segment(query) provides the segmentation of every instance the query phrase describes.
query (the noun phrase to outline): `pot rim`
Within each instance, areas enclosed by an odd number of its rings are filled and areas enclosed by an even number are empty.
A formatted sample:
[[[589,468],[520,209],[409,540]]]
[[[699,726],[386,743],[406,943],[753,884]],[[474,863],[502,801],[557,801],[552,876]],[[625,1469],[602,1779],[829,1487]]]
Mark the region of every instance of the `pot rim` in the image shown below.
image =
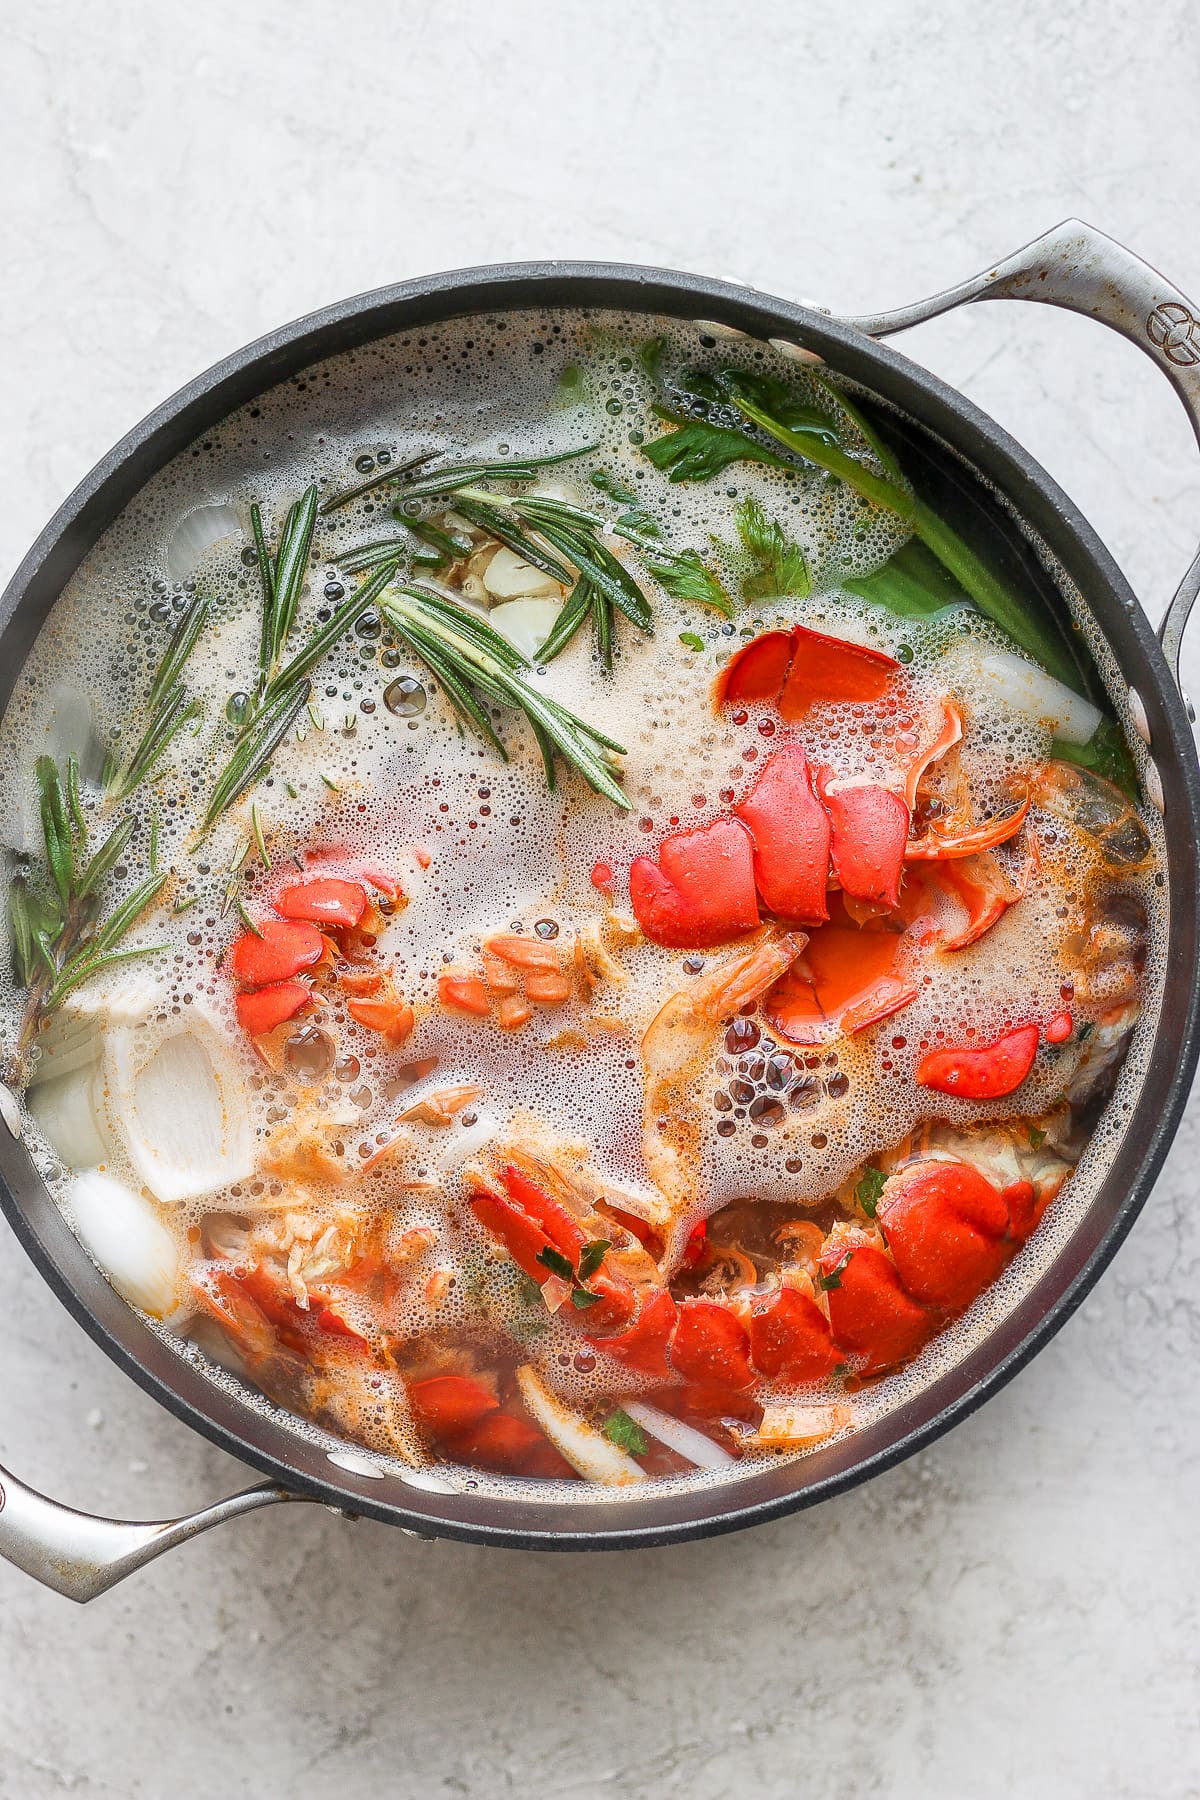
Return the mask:
[[[108,1285],[71,1233],[20,1144],[0,1143],[0,1205],[37,1268],[74,1317],[117,1364],[170,1411],[223,1448],[297,1491],[416,1532],[515,1547],[560,1549],[644,1547],[735,1530],[818,1503],[904,1460],[974,1411],[1018,1372],[1066,1322],[1109,1263],[1147,1198],[1181,1118],[1200,1049],[1200,989],[1196,980],[1200,779],[1187,711],[1148,621],[1106,547],[1064,491],[1004,429],[953,388],[891,348],[823,312],[723,281],[637,265],[551,261],[494,265],[447,272],[376,289],[306,315],[219,360],[150,413],[96,463],[41,532],[0,598],[0,640],[11,644],[0,702],[6,702],[49,607],[91,546],[153,474],[205,430],[249,400],[312,364],[377,338],[455,316],[572,306],[717,321],[753,337],[794,339],[827,359],[835,370],[885,397],[989,479],[1046,543],[1083,591],[1124,673],[1134,660],[1170,816],[1182,805],[1190,830],[1169,835],[1171,902],[1168,953],[1172,972],[1141,1090],[1155,1093],[1153,1118],[1143,1106],[1125,1128],[1110,1168],[1083,1220],[1042,1277],[988,1336],[921,1394],[849,1440],[772,1471],[679,1495],[664,1487],[645,1500],[602,1498],[553,1503],[435,1494],[401,1480],[380,1483],[327,1463],[325,1448],[236,1400],[161,1341]],[[1129,1182],[1103,1225],[1097,1219],[1100,1199],[1124,1176]],[[888,1438],[892,1439],[851,1458],[849,1447]],[[799,1486],[787,1485],[816,1467],[828,1470]]]

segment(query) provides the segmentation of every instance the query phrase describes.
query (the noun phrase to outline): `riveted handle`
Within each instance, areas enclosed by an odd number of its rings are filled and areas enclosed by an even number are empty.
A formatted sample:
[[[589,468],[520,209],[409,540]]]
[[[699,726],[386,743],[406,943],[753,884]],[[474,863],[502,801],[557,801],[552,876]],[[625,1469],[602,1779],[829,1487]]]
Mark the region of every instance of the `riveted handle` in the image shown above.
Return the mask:
[[[992,267],[928,299],[890,312],[852,317],[846,321],[874,337],[888,336],[974,301],[1012,297],[1047,304],[1095,318],[1134,343],[1153,360],[1175,387],[1200,442],[1200,315],[1190,301],[1156,269],[1122,245],[1083,221],[1071,218]],[[1200,589],[1200,555],[1198,551],[1170,603],[1159,628],[1160,641],[1178,685],[1182,634]]]
[[[275,1503],[307,1498],[268,1483],[253,1487],[190,1515],[165,1521],[125,1522],[78,1512],[35,1492],[0,1466],[0,1556],[55,1591],[77,1602],[88,1602],[163,1553],[224,1522]]]

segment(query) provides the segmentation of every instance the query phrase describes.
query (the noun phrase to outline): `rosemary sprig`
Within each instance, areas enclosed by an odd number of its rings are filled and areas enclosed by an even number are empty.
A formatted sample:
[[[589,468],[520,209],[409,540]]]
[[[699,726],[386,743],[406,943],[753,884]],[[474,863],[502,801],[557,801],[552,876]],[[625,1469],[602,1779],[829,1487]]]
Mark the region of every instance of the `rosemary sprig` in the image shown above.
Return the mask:
[[[524,481],[534,479],[540,469],[578,458],[596,449],[597,443],[589,443],[566,451],[540,456],[526,456],[504,459],[478,459],[458,464],[446,464],[405,483],[400,499],[403,503],[413,499],[449,494],[481,480],[504,481]],[[321,510],[324,515],[393,476],[401,475],[415,463],[390,469],[386,474],[335,496],[323,503]],[[423,463],[429,461],[434,452],[416,460]]]
[[[215,785],[198,834],[198,841],[202,841],[217,820],[264,771],[276,750],[308,703],[312,684],[306,677],[279,693],[256,714],[256,728],[238,743]]]
[[[199,700],[190,700],[182,683],[176,683],[166,694],[126,764],[111,769],[105,784],[106,798],[119,802],[128,798],[145,779],[171,742],[188,723],[202,715],[203,708]]]
[[[187,660],[191,653],[208,618],[210,609],[208,601],[197,596],[190,603],[178,620],[159,665],[147,699],[147,708],[152,712],[160,706],[177,681]]]
[[[110,754],[103,776],[106,798],[119,802],[128,798],[151,772],[177,734],[203,711],[200,701],[189,699],[180,675],[210,614],[209,602],[196,596],[184,611],[173,630],[156,671],[147,699],[148,722],[131,755],[123,762]],[[68,765],[67,783],[68,802],[74,810],[79,808],[78,769]]]
[[[575,715],[524,679],[530,665],[490,625],[429,590],[397,585],[380,607],[394,630],[435,674],[461,721],[489,743],[505,761],[508,755],[487,711],[488,702],[522,712],[532,728],[545,768],[549,787],[555,786],[555,753],[561,755],[598,792],[626,811],[631,805],[615,778],[624,749],[601,731]]]
[[[413,565],[434,568],[442,566],[447,559],[439,551],[404,538],[394,537],[364,544],[338,554],[336,561],[344,573],[352,574],[385,564],[406,560]]]
[[[266,673],[268,682],[286,646],[294,621],[300,593],[307,569],[317,514],[318,492],[314,482],[289,509],[284,522],[279,548],[272,565],[269,644],[270,656]],[[260,684],[264,685],[263,672],[260,668]],[[264,582],[264,606],[267,590]]]
[[[271,706],[293,690],[367,611],[392,579],[398,566],[398,560],[394,555],[380,565],[373,576],[338,606],[329,619],[270,681],[257,708],[251,713],[243,728],[242,737],[247,737]],[[315,729],[323,728],[314,717]]]
[[[402,462],[380,469],[368,479],[338,492],[321,502],[318,513],[323,516],[391,481],[404,478],[408,474],[432,460],[440,453],[436,449],[420,453]]]
[[[27,1072],[28,1054],[43,1021],[73,988],[114,963],[155,953],[162,945],[118,949],[121,939],[156,897],[168,877],[165,872],[150,875],[105,918],[98,917],[99,888],[122,858],[134,829],[133,817],[122,819],[89,858],[86,823],[78,793],[72,798],[73,773],[69,762],[65,784],[53,759],[42,755],[35,765],[47,882],[36,887],[28,874],[18,876],[9,887],[9,907],[15,976],[27,995],[10,1073],[19,1083]]]

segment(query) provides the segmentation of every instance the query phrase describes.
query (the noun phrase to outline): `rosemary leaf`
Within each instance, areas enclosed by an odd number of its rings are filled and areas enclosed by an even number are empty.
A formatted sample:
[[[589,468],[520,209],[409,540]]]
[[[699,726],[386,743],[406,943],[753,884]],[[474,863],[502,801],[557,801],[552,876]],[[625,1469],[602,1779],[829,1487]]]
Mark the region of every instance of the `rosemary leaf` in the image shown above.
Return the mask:
[[[325,499],[319,506],[319,514],[324,516],[357,498],[391,481],[400,479],[430,461],[440,453],[436,450],[431,450],[417,455],[403,462],[381,469],[368,479]]]
[[[375,575],[346,599],[300,651],[271,680],[256,711],[243,731],[243,737],[254,727],[273,703],[296,686],[372,605],[395,574],[397,564],[393,558],[377,571]],[[323,729],[323,722],[313,716],[315,729]]]
[[[274,627],[275,593],[274,567],[266,541],[259,504],[255,501],[249,508],[262,589],[262,606],[259,660],[259,691],[264,690],[270,675]]]
[[[87,834],[87,825],[82,806],[80,787],[80,770],[77,756],[73,754],[68,756],[66,789],[68,808],[74,831],[82,843],[86,842]]]
[[[409,540],[394,537],[361,545],[337,554],[336,561],[345,574],[353,574],[387,563],[395,564],[405,559],[416,566],[441,567],[447,559],[437,551],[414,544]]]
[[[19,875],[10,885],[8,897],[8,908],[12,949],[13,972],[19,987],[28,987],[32,981],[36,965],[35,928],[31,910],[31,898],[26,879]]]
[[[180,617],[172,633],[154,678],[147,701],[147,711],[152,714],[158,709],[175,685],[182,669],[197,641],[209,614],[209,602],[197,596],[193,599]]]
[[[538,649],[536,661],[544,665],[557,657],[592,613],[595,590],[586,577],[580,576],[562,608],[550,634]]]
[[[257,851],[265,871],[270,872],[273,866],[272,860],[267,847],[262,822],[257,803],[251,804],[251,817],[253,834]]]
[[[461,532],[447,531],[423,518],[411,518],[398,506],[392,515],[421,541],[442,552],[442,560],[451,561],[470,555],[472,548],[472,541]]]
[[[300,592],[307,570],[317,512],[318,491],[314,482],[290,508],[285,521],[274,568],[274,599],[272,611],[271,666],[275,666],[286,644],[293,625]]]
[[[167,879],[166,873],[162,872],[143,881],[97,928],[89,940],[76,955],[98,955],[106,953],[116,945],[139,916],[157,896]],[[66,966],[70,967],[75,959],[70,958]]]
[[[138,958],[157,954],[170,948],[169,944],[161,943],[105,953],[71,968],[64,968],[50,989],[46,999],[46,1010],[50,1011],[57,1007],[69,992],[105,969]]]
[[[545,547],[527,536],[503,508],[503,497],[483,494],[477,499],[460,496],[455,509],[475,525],[511,549],[524,560],[566,586],[570,586],[574,578],[572,570],[551,554]]]
[[[180,730],[188,723],[202,714],[202,706],[198,700],[189,700],[182,683],[177,682],[164,696],[127,764],[113,770],[105,787],[108,799],[121,801],[129,797],[148,775]]]
[[[35,770],[46,855],[52,878],[64,907],[69,904],[74,884],[74,850],[63,787],[56,764],[50,756],[38,757]]]
[[[92,857],[77,880],[75,887],[76,898],[86,898],[108,874],[119,860],[134,829],[135,821],[131,815],[120,822]]]
[[[215,822],[263,772],[275,751],[307,704],[311,691],[311,683],[303,678],[265,707],[259,715],[257,727],[252,736],[238,744],[215,786],[201,826],[200,837],[205,836]]]
[[[506,481],[535,480],[538,470],[580,457],[598,448],[598,443],[593,442],[566,451],[538,457],[526,456],[513,459],[478,459],[472,462],[443,466],[428,472],[405,486],[402,501],[457,492],[461,488],[474,486],[479,480]]]

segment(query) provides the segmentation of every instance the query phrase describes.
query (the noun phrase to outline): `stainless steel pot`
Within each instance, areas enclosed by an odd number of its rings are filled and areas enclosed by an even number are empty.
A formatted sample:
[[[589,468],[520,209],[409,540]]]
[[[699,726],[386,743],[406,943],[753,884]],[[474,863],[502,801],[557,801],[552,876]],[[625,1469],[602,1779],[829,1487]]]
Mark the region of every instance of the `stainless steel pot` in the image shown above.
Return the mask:
[[[1025,298],[1093,316],[1138,344],[1173,382],[1200,436],[1200,316],[1173,286],[1131,253],[1089,226],[1071,220],[974,279],[902,312],[845,320],[716,281],[651,269],[587,264],[513,265],[441,275],[368,294],[289,325],[214,367],[152,414],[98,464],[40,535],[0,602],[0,700],[6,700],[50,607],[87,551],[152,474],[235,408],[316,361],[392,332],[451,317],[546,306],[603,307],[696,320],[772,342],[786,354],[817,356],[898,412],[918,439],[1004,494],[1084,594],[1134,694],[1132,712],[1154,758],[1147,786],[1169,816],[1170,970],[1143,1090],[1154,1102],[1136,1109],[1094,1200],[1073,1235],[1000,1326],[924,1392],[874,1425],[792,1464],[691,1493],[663,1492],[614,1504],[586,1488],[571,1502],[507,1501],[313,1441],[248,1405],[171,1352],[109,1287],[66,1227],[20,1139],[0,1132],[0,1202],[18,1238],[69,1310],[119,1364],[177,1415],[271,1479],[185,1519],[125,1524],[74,1512],[40,1496],[0,1468],[0,1554],[71,1599],[88,1600],[165,1550],[241,1512],[298,1498],[389,1521],[411,1532],[534,1548],[610,1548],[652,1545],[730,1530],[813,1504],[899,1461],[971,1412],[1013,1375],[1061,1326],[1105,1267],[1149,1193],[1181,1116],[1197,1059],[1200,784],[1189,706],[1178,690],[1178,646],[1200,583],[1198,554],[1167,611],[1158,641],[1111,556],[1063,492],[1008,435],[964,398],[878,340],[974,299]]]

